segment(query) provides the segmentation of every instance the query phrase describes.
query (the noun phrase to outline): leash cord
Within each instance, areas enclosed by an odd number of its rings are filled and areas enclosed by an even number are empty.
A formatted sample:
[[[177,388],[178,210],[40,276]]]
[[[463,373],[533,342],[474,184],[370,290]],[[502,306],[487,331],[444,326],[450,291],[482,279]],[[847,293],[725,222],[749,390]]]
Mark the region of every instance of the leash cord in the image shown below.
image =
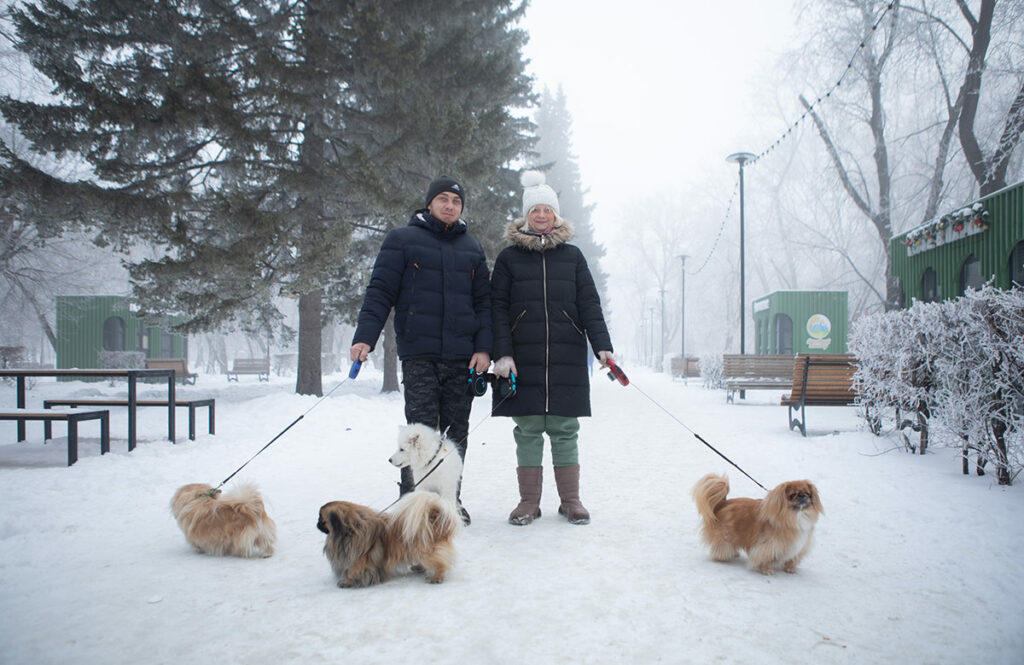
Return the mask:
[[[215,493],[251,462],[277,440],[315,408],[332,394],[352,377],[351,376],[344,379],[337,384],[327,393],[321,397],[311,406],[306,411],[300,415],[237,469],[221,482],[217,487],[209,492]]]
[[[699,434],[689,427],[673,414],[641,389],[633,382],[629,383],[640,392],[645,397],[688,431],[698,440],[742,473],[749,479],[768,493],[768,489],[754,478],[738,465],[709,443]]]

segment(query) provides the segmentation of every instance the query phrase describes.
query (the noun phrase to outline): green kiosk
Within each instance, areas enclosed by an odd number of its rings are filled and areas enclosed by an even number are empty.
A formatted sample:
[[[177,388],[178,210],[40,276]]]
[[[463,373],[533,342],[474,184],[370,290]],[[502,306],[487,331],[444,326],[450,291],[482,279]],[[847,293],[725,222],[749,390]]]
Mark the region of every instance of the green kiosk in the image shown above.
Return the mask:
[[[56,296],[57,368],[99,368],[101,351],[116,352],[141,352],[145,358],[188,358],[187,338],[179,333],[172,333],[167,328],[148,324],[136,315],[127,298],[120,296]]]
[[[828,354],[847,354],[848,313],[848,297],[846,291],[777,291],[753,301],[752,305],[755,328],[755,355]]]

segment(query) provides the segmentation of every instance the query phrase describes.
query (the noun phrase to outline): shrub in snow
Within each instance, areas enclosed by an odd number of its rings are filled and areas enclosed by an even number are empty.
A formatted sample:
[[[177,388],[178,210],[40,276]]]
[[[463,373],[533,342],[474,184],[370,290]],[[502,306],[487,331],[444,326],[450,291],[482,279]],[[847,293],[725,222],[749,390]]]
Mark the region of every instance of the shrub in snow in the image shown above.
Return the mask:
[[[887,409],[895,410],[898,430],[910,427],[921,433],[917,445],[904,436],[907,446],[923,454],[931,442],[963,447],[965,474],[968,454],[976,453],[979,475],[988,463],[994,464],[1000,484],[1010,484],[1024,466],[1024,290],[1002,291],[987,287],[954,301],[939,303],[916,303],[910,309],[862,317],[852,325],[848,345],[860,362],[854,380],[869,415],[869,425],[876,434],[881,430],[880,414]]]
[[[700,357],[700,373],[703,380],[703,387],[709,389],[720,389],[725,387],[722,358],[720,354],[710,354],[705,354]]]

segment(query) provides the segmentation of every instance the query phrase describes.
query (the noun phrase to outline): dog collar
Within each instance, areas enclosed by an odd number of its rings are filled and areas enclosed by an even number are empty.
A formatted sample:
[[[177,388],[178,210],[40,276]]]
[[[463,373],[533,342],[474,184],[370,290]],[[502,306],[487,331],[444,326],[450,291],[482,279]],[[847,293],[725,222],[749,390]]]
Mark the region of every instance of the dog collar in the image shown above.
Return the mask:
[[[424,466],[429,466],[438,456],[442,451],[444,447],[443,439],[439,442],[439,446],[433,455]],[[448,452],[445,449],[444,452]]]

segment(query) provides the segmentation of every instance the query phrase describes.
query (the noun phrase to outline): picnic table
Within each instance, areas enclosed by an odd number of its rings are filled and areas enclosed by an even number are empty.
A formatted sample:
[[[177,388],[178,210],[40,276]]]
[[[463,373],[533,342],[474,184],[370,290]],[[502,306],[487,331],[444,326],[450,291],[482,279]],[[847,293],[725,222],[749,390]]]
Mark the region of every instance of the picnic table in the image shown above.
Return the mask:
[[[137,417],[137,383],[140,378],[166,378],[168,389],[168,440],[175,442],[175,371],[170,369],[33,369],[1,368],[0,377],[8,377],[15,378],[17,383],[17,409],[26,409],[26,379],[40,377],[75,378],[127,378],[128,398],[128,451],[134,450],[136,445]],[[17,423],[18,442],[24,441],[26,437],[25,419],[18,418]]]

